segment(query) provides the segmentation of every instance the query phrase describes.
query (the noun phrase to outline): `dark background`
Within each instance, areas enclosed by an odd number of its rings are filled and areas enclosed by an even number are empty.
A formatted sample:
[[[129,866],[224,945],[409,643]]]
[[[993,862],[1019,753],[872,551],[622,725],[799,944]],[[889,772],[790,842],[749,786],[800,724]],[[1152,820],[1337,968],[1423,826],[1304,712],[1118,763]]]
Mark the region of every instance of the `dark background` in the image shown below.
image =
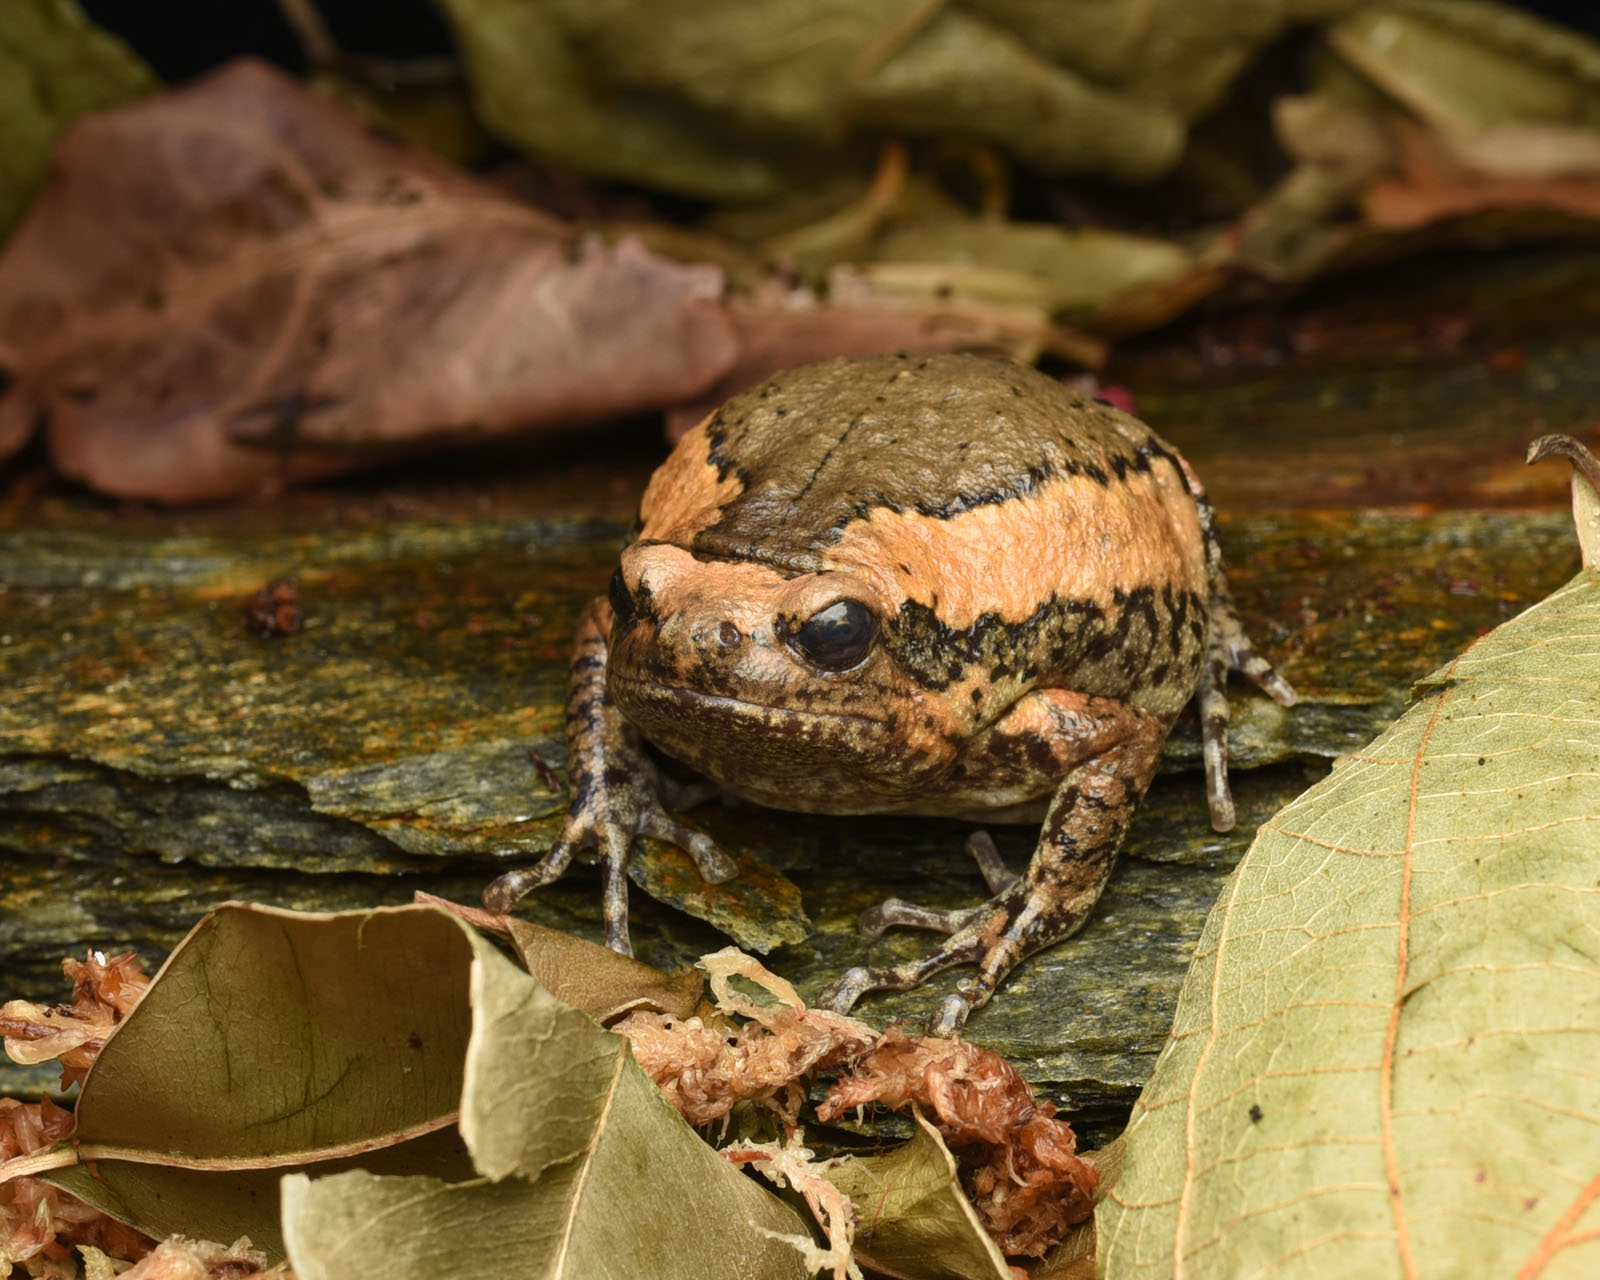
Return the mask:
[[[255,53],[297,73],[305,70],[304,56],[275,0],[233,0],[225,5],[209,0],[80,0],[81,7],[100,25],[122,36],[168,81],[182,81],[239,55]],[[318,7],[333,34],[347,52],[402,58],[447,53],[452,45],[446,23],[427,0],[387,0],[376,4],[359,0],[320,0]],[[1600,4],[1555,0],[1530,0],[1517,6],[1542,15],[1600,39]]]

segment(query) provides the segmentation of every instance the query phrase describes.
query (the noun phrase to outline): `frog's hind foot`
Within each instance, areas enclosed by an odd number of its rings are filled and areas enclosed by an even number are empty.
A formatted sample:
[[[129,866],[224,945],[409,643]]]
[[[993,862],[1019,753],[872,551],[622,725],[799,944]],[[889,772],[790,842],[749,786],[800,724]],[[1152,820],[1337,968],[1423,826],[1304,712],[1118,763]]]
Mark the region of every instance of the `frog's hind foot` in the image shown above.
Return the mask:
[[[892,927],[918,928],[949,935],[958,933],[986,910],[985,906],[944,910],[925,907],[897,898],[889,898],[862,913],[858,921],[858,929],[866,938],[875,939]],[[999,895],[1015,887],[1020,878],[1006,867],[993,840],[986,831],[976,831],[969,836],[964,846],[965,852],[974,859],[992,895]]]
[[[1203,761],[1212,827],[1219,832],[1231,831],[1237,821],[1227,777],[1229,705],[1225,691],[1229,673],[1238,670],[1282,706],[1293,706],[1298,699],[1295,690],[1254,647],[1244,631],[1220,571],[1213,576],[1206,653],[1195,696],[1201,724]]]
[[[891,898],[864,912],[859,921],[860,932],[874,939],[893,926],[919,928],[950,935],[952,940],[924,957],[892,967],[854,966],[821,993],[820,1004],[845,1013],[866,993],[881,990],[912,990],[946,968],[976,964],[984,969],[960,991],[945,998],[928,1024],[931,1034],[952,1035],[960,1031],[972,1010],[986,1001],[1006,969],[984,965],[996,949],[991,926],[997,914],[1006,915],[1008,899],[1027,896],[1022,879],[1006,867],[991,837],[983,830],[970,835],[964,847],[976,863],[994,897],[972,908],[937,910]]]

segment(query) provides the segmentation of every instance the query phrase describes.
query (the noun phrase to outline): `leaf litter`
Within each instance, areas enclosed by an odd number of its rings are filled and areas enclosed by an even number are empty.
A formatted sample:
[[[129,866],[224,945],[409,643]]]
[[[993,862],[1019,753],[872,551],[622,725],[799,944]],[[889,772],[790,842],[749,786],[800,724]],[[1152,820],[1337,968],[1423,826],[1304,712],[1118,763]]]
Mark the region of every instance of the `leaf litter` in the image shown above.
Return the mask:
[[[1005,1275],[998,1246],[1024,1256],[1038,1256],[1073,1221],[1085,1217],[1097,1174],[1075,1154],[1070,1130],[997,1055],[967,1043],[908,1036],[897,1028],[883,1034],[849,1017],[805,1008],[788,985],[733,948],[706,958],[715,1005],[702,1001],[685,980],[647,972],[644,1002],[616,1002],[619,982],[641,981],[638,965],[578,939],[530,938],[519,928],[520,943],[547,964],[564,969],[576,956],[577,968],[593,975],[599,1004],[612,1006],[616,1029],[633,1050],[618,1060],[631,1073],[638,1058],[641,1085],[699,1126],[712,1126],[740,1103],[757,1102],[780,1119],[788,1138],[772,1146],[741,1138],[722,1159],[763,1166],[763,1172],[797,1186],[814,1205],[830,1239],[827,1247],[804,1255],[847,1268],[858,1231],[882,1257],[894,1255],[898,1231],[925,1231],[931,1218],[973,1263],[958,1274]],[[278,984],[270,976],[280,928],[299,932],[300,965],[318,956],[324,965],[357,926],[381,952],[401,945],[405,934],[378,932],[384,914],[358,913],[365,926],[331,917],[296,919],[293,914],[224,908],[218,925],[202,925],[159,975],[150,996],[166,1009],[143,1021],[144,1039],[126,1041],[114,1074],[99,1082],[90,1069],[107,1041],[107,1026],[129,1024],[144,982],[131,955],[68,965],[77,981],[76,1013],[14,1003],[5,1007],[8,1049],[38,1062],[58,1051],[76,1079],[88,1072],[80,1113],[92,1113],[91,1130],[72,1135],[73,1116],[52,1102],[7,1106],[16,1137],[6,1155],[36,1157],[26,1169],[15,1163],[6,1168],[8,1249],[64,1254],[69,1245],[89,1247],[128,1262],[146,1256],[166,1230],[186,1235],[182,1210],[155,1232],[119,1167],[130,1157],[149,1175],[166,1162],[192,1166],[195,1143],[224,1141],[203,1128],[140,1152],[134,1149],[148,1123],[122,1115],[131,1106],[160,1113],[182,1104],[186,1093],[205,1095],[204,1071],[172,1101],[142,1097],[115,1082],[172,1078],[172,1057],[181,1042],[193,1062],[208,1057],[205,1040],[220,1033],[246,1055],[251,1037],[266,1043],[280,1036],[269,1021],[252,1028],[199,1026],[212,1015],[184,993],[197,977],[226,985]],[[503,1114],[502,1090],[521,1096],[532,1081],[566,1079],[572,1067],[541,1066],[529,1058],[568,1043],[560,1059],[575,1063],[622,1042],[604,1033],[579,1031],[586,1019],[530,985],[548,1008],[531,1039],[496,1032],[468,1055],[468,1077],[481,1081],[462,1096],[463,1128],[482,1168],[498,1167],[539,1187],[554,1155],[535,1157],[514,1135],[525,1130]],[[797,1126],[809,1081],[824,1070],[837,1077],[817,1115],[824,1120],[874,1103],[914,1112],[924,1131],[915,1144],[915,1161],[886,1188],[874,1178],[872,1162],[896,1158],[848,1156],[816,1161]],[[346,1231],[331,1241],[316,1206],[318,1195],[366,1197],[389,1185],[354,1172],[286,1183],[297,1188],[284,1223],[312,1257],[329,1248],[348,1264]],[[71,1163],[75,1146],[97,1159],[100,1179],[111,1179],[113,1216],[89,1207],[32,1174]],[[487,1027],[521,1015],[526,999],[513,984],[476,1014]],[[236,1161],[214,1154],[205,1164],[225,1179],[228,1168],[283,1165],[274,1150],[244,1151]],[[471,1203],[472,1185],[420,1179],[424,1195],[446,1207]],[[225,1256],[220,1246],[168,1244],[161,1265],[176,1257]],[[852,1207],[839,1187],[852,1185],[876,1187],[874,1208]],[[552,1098],[528,1104],[542,1134],[553,1105],[567,1112],[576,1102],[556,1103]],[[71,1168],[53,1176],[92,1199],[103,1194],[98,1180],[73,1181]],[[233,1007],[233,1018],[261,1019],[213,988],[209,998]],[[908,1228],[897,1221],[896,1198],[914,1194]],[[750,998],[733,983],[735,976],[754,983],[765,998]],[[338,987],[343,975],[326,967],[320,985]],[[795,1229],[769,1224],[774,1239],[795,1237]],[[248,1122],[249,1098],[228,1104]],[[266,1267],[273,1256],[269,1249],[250,1255]],[[380,1143],[403,1142],[403,1134],[375,1135]],[[179,1135],[193,1122],[164,1120]],[[604,972],[612,964],[629,967],[627,976]],[[959,1168],[945,1148],[945,1138],[962,1159]],[[323,1050],[337,1064],[336,1039]],[[257,1234],[274,1236],[271,1226],[257,1222]],[[121,1224],[130,1215],[146,1235]],[[624,1115],[634,1115],[639,1104],[620,1105]],[[270,1092],[276,1088],[269,1075],[258,1083]],[[175,1184],[156,1181],[170,1199]],[[122,1099],[110,1115],[106,1096]],[[494,1014],[495,999],[506,1001],[503,1014]],[[592,1033],[597,1048],[580,1048]],[[714,1158],[697,1137],[691,1144]],[[358,1130],[346,1142],[362,1146]],[[170,997],[162,983],[176,984]],[[175,1175],[196,1176],[174,1166]],[[600,1066],[602,1078],[616,1069]]]

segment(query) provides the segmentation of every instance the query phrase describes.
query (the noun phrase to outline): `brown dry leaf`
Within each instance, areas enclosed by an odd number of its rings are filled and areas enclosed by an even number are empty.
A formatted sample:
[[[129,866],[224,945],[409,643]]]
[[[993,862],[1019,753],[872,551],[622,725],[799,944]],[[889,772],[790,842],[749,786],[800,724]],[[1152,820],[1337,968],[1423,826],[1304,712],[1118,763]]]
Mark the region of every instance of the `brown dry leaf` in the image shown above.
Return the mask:
[[[1390,122],[1400,156],[1401,174],[1380,178],[1361,195],[1361,206],[1369,222],[1380,231],[1405,231],[1439,221],[1497,210],[1539,210],[1589,221],[1600,221],[1600,172],[1555,171],[1543,176],[1492,176],[1468,168],[1440,134],[1412,120],[1396,118]]]
[[[62,1063],[62,1089],[81,1083],[108,1037],[137,1004],[151,983],[136,955],[131,951],[109,958],[92,950],[82,962],[69,958],[62,961],[63,974],[74,983],[71,1005],[47,1008],[16,999],[0,1007],[0,1033],[7,1055],[20,1064],[33,1065],[57,1059]]]
[[[920,352],[966,351],[1031,363],[1046,351],[1094,368],[1103,363],[1107,351],[1101,340],[1052,322],[1048,311],[1039,305],[998,303],[970,297],[936,296],[932,283],[922,296],[880,290],[862,273],[872,268],[838,267],[830,275],[827,301],[819,300],[809,289],[795,288],[776,278],[763,282],[747,296],[729,298],[725,310],[740,343],[737,359],[706,391],[668,412],[667,436],[674,441],[729,398],[780,370],[833,356],[873,356],[901,350]]]
[[[239,61],[185,89],[79,122],[58,146],[52,180],[0,258],[0,363],[12,378],[0,405],[0,454],[16,448],[41,418],[61,470],[105,492],[172,502],[242,494],[268,483],[349,471],[399,451],[659,407],[695,396],[733,363],[737,343],[720,308],[721,271],[658,259],[636,241],[576,243],[568,228],[425,155],[378,140],[354,117],[261,64]]]
[[[415,896],[418,904],[438,906],[476,927],[509,940],[526,970],[556,998],[605,1024],[624,1014],[643,1008],[685,1019],[701,1004],[704,982],[694,969],[668,974],[634,958],[563,931],[419,892]]]

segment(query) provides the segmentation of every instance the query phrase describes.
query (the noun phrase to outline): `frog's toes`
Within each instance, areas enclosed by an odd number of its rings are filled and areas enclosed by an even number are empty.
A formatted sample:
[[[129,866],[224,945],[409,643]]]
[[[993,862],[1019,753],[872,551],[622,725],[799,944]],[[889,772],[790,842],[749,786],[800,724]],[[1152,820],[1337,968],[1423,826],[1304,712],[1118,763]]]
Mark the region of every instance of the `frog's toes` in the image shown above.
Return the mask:
[[[931,1035],[948,1038],[957,1035],[962,1031],[973,1008],[973,1001],[967,996],[960,993],[953,993],[941,1001],[935,1013],[929,1019],[929,1031]]]
[[[863,995],[873,991],[886,990],[902,991],[914,989],[942,970],[959,965],[973,963],[981,958],[982,946],[974,931],[965,936],[956,938],[922,959],[887,968],[859,966],[849,969],[825,989],[818,998],[818,1004],[839,1013],[847,1013]],[[982,1000],[964,993],[946,998],[929,1025],[935,1034],[951,1034],[965,1023],[967,1013]],[[953,1009],[956,1003],[962,1006],[958,1015]]]
[[[968,856],[972,857],[992,894],[998,896],[1015,887],[1020,878],[1006,867],[992,838],[987,831],[979,830],[972,833],[965,842],[964,849]]]
[[[897,926],[923,929],[949,935],[959,932],[982,916],[988,908],[988,904],[967,908],[942,910],[925,907],[897,898],[890,898],[863,912],[858,921],[858,929],[865,937],[876,939],[888,929]],[[987,831],[978,830],[972,833],[965,842],[964,850],[975,861],[992,895],[999,896],[1014,888],[1020,878],[1006,867],[992,838]]]
[[[919,906],[898,898],[890,898],[864,911],[858,919],[858,930],[867,938],[876,939],[891,927],[912,927],[951,935],[970,922],[973,909],[941,910]]]
[[[686,852],[693,861],[702,879],[711,884],[723,884],[738,875],[738,867],[731,857],[721,850],[711,837],[675,820],[661,809],[650,809],[641,815],[638,829],[641,834],[670,843]]]
[[[543,859],[533,866],[514,869],[500,876],[485,889],[482,899],[487,910],[500,914],[508,914],[523,897],[534,889],[551,883],[564,873],[581,846],[577,839],[560,838],[551,848]]]

